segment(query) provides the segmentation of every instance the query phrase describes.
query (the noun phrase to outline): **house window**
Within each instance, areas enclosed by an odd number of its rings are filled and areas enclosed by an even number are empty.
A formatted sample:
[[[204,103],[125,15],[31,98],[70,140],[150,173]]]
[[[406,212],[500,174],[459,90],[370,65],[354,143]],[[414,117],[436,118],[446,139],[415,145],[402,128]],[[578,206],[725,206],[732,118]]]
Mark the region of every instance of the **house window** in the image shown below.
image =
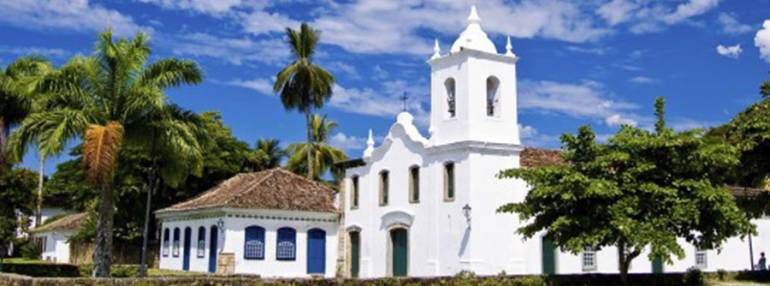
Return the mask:
[[[409,197],[411,203],[418,203],[420,199],[420,187],[419,189],[420,181],[420,168],[417,166],[412,166],[409,170]]]
[[[260,260],[264,259],[264,249],[265,229],[261,227],[257,226],[250,226],[245,229],[244,256],[245,259],[256,259]]]
[[[380,172],[380,197],[379,195],[380,201],[379,199],[380,206],[385,206],[388,204],[389,200],[389,173],[387,170],[383,170],[385,171]]]
[[[453,201],[455,197],[455,165],[453,162],[445,163],[444,170],[444,197],[445,201]]]
[[[351,208],[358,208],[359,204],[359,177],[354,175],[351,179]]]
[[[595,250],[591,247],[586,247],[582,255],[582,267],[583,271],[595,271],[597,268],[596,254]]]
[[[173,233],[174,235],[173,240],[172,253],[173,257],[178,257],[179,255],[180,237],[179,239],[180,233],[180,232],[179,228],[175,228]]]
[[[703,269],[707,268],[707,252],[704,250],[696,250],[695,255],[695,267]]]
[[[169,253],[169,246],[170,232],[168,228],[166,228],[163,233],[163,248],[162,253],[164,257],[167,257]]]
[[[454,118],[456,114],[456,97],[455,80],[452,78],[450,78],[445,81],[445,86],[447,94],[446,96],[447,104],[447,108],[448,114],[450,118]]]
[[[496,115],[497,108],[499,99],[498,95],[498,91],[500,82],[496,77],[490,76],[487,80],[486,104],[486,114],[491,117]]]
[[[201,258],[205,257],[205,239],[206,231],[205,227],[199,227],[198,233],[197,250],[197,258]]]
[[[293,228],[286,227],[278,229],[277,233],[277,237],[276,260],[295,260],[296,234],[296,232]]]

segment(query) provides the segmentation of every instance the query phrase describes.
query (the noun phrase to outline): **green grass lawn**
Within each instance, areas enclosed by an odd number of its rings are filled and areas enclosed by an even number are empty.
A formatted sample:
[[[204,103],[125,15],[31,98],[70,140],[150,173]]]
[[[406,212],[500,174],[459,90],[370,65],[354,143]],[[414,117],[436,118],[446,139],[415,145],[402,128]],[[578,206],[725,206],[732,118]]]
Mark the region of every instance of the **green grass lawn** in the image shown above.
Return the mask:
[[[22,258],[18,257],[20,258],[7,258],[3,259],[3,263],[25,264],[45,264],[50,263],[50,262],[43,260],[38,259]]]
[[[151,268],[152,269],[148,269],[148,276],[157,277],[179,276],[203,276],[207,275],[206,273],[190,272],[178,271],[170,270],[166,270]]]

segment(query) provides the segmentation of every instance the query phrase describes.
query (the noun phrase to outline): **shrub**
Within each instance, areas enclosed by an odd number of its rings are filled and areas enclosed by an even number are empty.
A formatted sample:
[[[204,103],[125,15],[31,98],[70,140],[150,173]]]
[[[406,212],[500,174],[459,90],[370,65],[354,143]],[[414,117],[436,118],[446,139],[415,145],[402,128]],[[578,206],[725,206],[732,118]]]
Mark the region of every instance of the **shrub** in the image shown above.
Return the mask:
[[[3,265],[3,271],[6,272],[19,274],[36,277],[76,277],[80,276],[80,271],[76,265],[68,264],[36,263],[32,264],[12,263],[7,263]]]
[[[704,276],[701,270],[697,268],[690,268],[685,274],[683,280],[683,284],[685,285],[692,286],[696,286],[705,285],[705,281]]]
[[[15,242],[15,247],[13,255],[18,257],[22,257],[32,259],[39,259],[42,252],[41,248],[30,238],[26,238],[24,239],[20,239]]]

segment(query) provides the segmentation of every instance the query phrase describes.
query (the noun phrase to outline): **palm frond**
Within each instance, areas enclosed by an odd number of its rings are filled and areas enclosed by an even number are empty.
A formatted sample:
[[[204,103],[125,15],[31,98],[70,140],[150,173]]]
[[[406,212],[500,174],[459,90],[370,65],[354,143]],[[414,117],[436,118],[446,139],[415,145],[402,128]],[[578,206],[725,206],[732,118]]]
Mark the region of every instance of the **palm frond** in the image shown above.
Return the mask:
[[[197,84],[202,82],[203,73],[199,66],[194,62],[169,58],[152,63],[141,75],[139,83],[142,85],[147,85],[156,86],[160,88],[173,87],[179,86],[181,84]]]
[[[83,163],[86,169],[88,181],[95,185],[100,185],[109,182],[116,168],[118,156],[122,142],[123,136],[123,129],[122,125],[116,122],[111,122],[105,125],[99,125],[93,124],[89,126],[85,133],[83,144]]]

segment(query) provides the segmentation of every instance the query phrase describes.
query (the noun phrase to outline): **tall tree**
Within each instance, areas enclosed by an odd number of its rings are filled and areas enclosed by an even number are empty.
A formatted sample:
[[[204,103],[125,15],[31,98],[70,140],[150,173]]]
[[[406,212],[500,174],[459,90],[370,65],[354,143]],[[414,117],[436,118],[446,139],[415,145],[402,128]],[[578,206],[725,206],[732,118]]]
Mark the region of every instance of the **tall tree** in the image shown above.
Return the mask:
[[[37,56],[22,57],[9,65],[5,71],[0,70],[0,164],[5,163],[4,149],[10,129],[22,121],[29,113],[33,112],[36,107],[35,101],[41,100],[41,95],[36,92],[36,87],[40,80],[47,74],[53,70],[53,67],[48,60]],[[41,213],[42,209],[43,199],[44,178],[46,154],[43,150],[39,150],[39,163],[38,184],[35,208],[35,226],[42,224],[42,217]]]
[[[34,172],[24,169],[13,169],[7,164],[0,164],[0,195],[0,200],[3,204],[0,204],[0,273],[2,270],[2,260],[7,251],[7,247],[16,236],[16,231],[18,227],[18,215],[26,216],[30,215],[32,208],[31,200],[33,196],[32,194],[35,184],[35,176]]]
[[[44,108],[27,117],[16,132],[12,134],[10,142],[16,142],[13,154],[22,154],[30,138],[39,138],[41,149],[47,154],[56,154],[64,148],[64,143],[80,136],[82,140],[83,165],[88,181],[99,190],[100,203],[98,208],[96,246],[94,257],[94,277],[105,277],[109,275],[113,239],[114,187],[113,183],[121,148],[126,144],[135,142],[132,138],[144,138],[143,131],[148,130],[146,116],[163,110],[166,99],[164,89],[184,84],[196,84],[202,80],[202,73],[196,63],[172,58],[159,60],[148,64],[148,59],[151,52],[146,35],[139,33],[132,39],[114,39],[110,30],[99,34],[94,54],[89,57],[75,57],[58,70],[48,75],[37,87],[40,92],[47,94]]]
[[[512,169],[501,172],[500,177],[522,179],[532,187],[523,202],[503,205],[497,211],[517,214],[526,224],[517,230],[528,239],[542,231],[564,250],[577,254],[589,247],[597,250],[610,246],[617,246],[621,278],[625,281],[630,263],[646,248],[650,249],[649,259],[658,258],[670,263],[672,254],[680,259],[686,255],[676,239],[682,238],[702,249],[718,248],[728,237],[747,235],[755,230],[746,215],[737,206],[732,196],[725,187],[726,171],[737,164],[736,149],[728,144],[708,144],[699,130],[677,132],[667,127],[663,117],[663,101],[659,98],[656,105],[658,119],[655,132],[625,125],[604,144],[596,143],[594,132],[588,127],[581,127],[577,135],[566,134],[562,136],[563,156],[567,164],[526,169]]]
[[[311,145],[313,140],[312,136],[312,119],[313,109],[320,109],[331,97],[335,79],[330,73],[320,66],[312,62],[320,35],[320,32],[311,28],[308,24],[303,23],[298,31],[288,28],[286,30],[290,49],[294,57],[294,61],[277,74],[273,90],[280,95],[284,107],[288,110],[294,109],[305,114],[307,133],[306,144]],[[306,149],[306,172],[308,178],[316,177],[311,150]]]
[[[289,156],[287,164],[288,169],[296,173],[300,173],[308,169],[307,161],[303,160],[306,153],[312,153],[312,159],[310,167],[317,171],[313,173],[313,179],[320,180],[321,176],[327,171],[333,171],[331,169],[334,163],[340,161],[348,159],[344,152],[328,144],[329,135],[337,126],[336,122],[327,119],[326,114],[322,117],[314,114],[311,121],[311,135],[312,141],[310,144],[306,143],[297,143],[289,145],[287,149]],[[338,174],[331,172],[336,177]]]

